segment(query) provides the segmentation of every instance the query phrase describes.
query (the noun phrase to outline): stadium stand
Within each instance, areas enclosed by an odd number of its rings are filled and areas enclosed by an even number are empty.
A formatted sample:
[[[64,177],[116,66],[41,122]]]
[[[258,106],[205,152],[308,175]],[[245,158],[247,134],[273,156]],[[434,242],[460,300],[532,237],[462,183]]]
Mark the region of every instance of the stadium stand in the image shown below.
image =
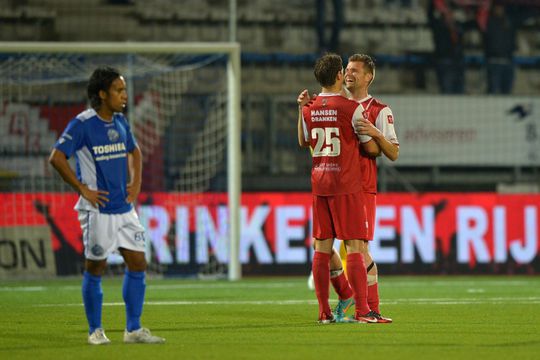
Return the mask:
[[[238,0],[238,39],[242,46],[243,125],[244,190],[305,190],[310,187],[304,175],[309,168],[309,157],[297,151],[295,135],[295,91],[307,87],[313,91],[317,88],[311,74],[311,67],[316,56],[316,34],[314,28],[314,8],[302,0],[252,1]],[[188,0],[180,2],[172,0],[134,1],[122,5],[100,0],[89,0],[77,5],[68,0],[34,0],[18,1],[2,0],[0,10],[0,41],[43,40],[84,41],[227,41],[228,2],[213,0]],[[426,1],[413,1],[412,7],[388,6],[381,0],[348,0],[340,47],[344,56],[358,51],[374,55],[378,67],[377,80],[371,88],[374,94],[407,94],[426,95],[438,93],[432,61],[433,42],[426,14]],[[534,182],[538,178],[539,166],[496,166],[477,169],[472,175],[468,166],[400,166],[383,168],[384,189],[393,190],[415,189],[419,190],[495,190],[501,183]],[[36,164],[39,160],[18,161],[21,155],[45,154],[60,126],[51,119],[47,127],[45,118],[66,119],[61,113],[73,113],[68,100],[66,104],[52,107],[55,117],[39,114],[39,108],[26,109],[33,131],[26,135],[12,136],[6,108],[2,113],[2,162],[30,167],[35,171],[41,167],[22,164]],[[540,18],[532,15],[520,29],[515,61],[517,69],[513,95],[532,95],[540,90]],[[481,35],[473,25],[467,23],[466,43],[466,94],[479,95],[485,92],[484,60],[482,54]],[[169,160],[165,183],[160,185],[167,189],[174,189],[174,179],[182,169],[182,154],[177,154],[173,160],[171,148],[165,147],[164,154]],[[202,116],[196,105],[199,101],[194,94],[188,117]],[[166,136],[171,140],[182,130],[180,124],[173,124]],[[35,174],[41,176],[50,175],[44,170]],[[281,181],[285,175],[290,181]]]

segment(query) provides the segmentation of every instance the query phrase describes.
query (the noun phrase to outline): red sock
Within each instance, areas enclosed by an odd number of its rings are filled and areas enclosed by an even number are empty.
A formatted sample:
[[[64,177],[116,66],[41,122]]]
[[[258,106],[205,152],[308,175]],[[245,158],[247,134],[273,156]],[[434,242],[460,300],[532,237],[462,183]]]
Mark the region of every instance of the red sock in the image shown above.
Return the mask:
[[[356,304],[356,313],[363,315],[367,314],[370,310],[367,301],[367,274],[363,254],[359,253],[352,253],[347,255],[347,273],[350,284],[353,290]]]
[[[378,283],[375,283],[375,284],[368,286],[368,297],[367,299],[370,309],[378,313],[380,313],[379,306],[379,298],[378,287]]]
[[[351,287],[343,271],[341,274],[337,276],[333,277],[330,278],[330,280],[334,289],[338,295],[340,300],[345,300],[350,298],[354,295]]]
[[[315,251],[313,259],[312,268],[315,286],[315,290],[316,294],[319,304],[319,314],[325,313],[327,314],[331,314],[331,311],[328,298],[329,298],[330,268],[330,258],[331,254],[322,253],[322,252]]]

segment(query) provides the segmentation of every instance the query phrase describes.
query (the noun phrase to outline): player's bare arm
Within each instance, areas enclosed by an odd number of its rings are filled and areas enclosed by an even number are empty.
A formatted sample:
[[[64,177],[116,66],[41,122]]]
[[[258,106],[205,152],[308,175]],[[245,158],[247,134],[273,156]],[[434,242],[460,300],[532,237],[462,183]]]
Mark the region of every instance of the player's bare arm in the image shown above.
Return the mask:
[[[309,145],[309,143],[305,140],[304,135],[302,121],[302,111],[300,106],[299,108],[298,123],[297,127],[297,131],[299,146],[302,147],[308,147]]]
[[[308,147],[309,143],[305,140],[302,122],[303,122],[302,115],[302,107],[308,103],[310,99],[309,93],[307,89],[304,89],[300,94],[297,99],[298,109],[298,115],[297,130],[298,140],[300,147]]]
[[[367,142],[361,144],[363,150],[368,156],[373,157],[377,157],[381,155],[381,149],[377,142],[372,139]]]
[[[128,165],[129,169],[130,181],[127,185],[127,191],[128,195],[126,199],[127,203],[132,203],[136,201],[141,189],[142,177],[142,154],[138,144],[133,151],[128,154]]]
[[[360,119],[354,123],[355,129],[359,134],[371,136],[378,145],[380,149],[385,156],[392,161],[398,160],[399,152],[399,145],[393,143],[387,140],[383,133],[369,121],[365,119]]]
[[[49,162],[61,176],[66,183],[67,183],[84,198],[90,202],[94,207],[105,206],[105,203],[109,201],[106,195],[110,194],[106,191],[100,190],[90,190],[87,185],[82,183],[78,180],[67,159],[65,154],[61,151],[57,149],[53,149],[49,158]]]

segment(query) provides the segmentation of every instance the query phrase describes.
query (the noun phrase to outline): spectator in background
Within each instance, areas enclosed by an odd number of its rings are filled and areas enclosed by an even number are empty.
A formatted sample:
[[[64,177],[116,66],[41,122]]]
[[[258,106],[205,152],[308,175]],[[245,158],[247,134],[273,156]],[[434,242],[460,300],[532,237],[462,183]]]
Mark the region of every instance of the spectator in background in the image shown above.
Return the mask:
[[[483,41],[486,64],[487,80],[487,92],[490,94],[509,94],[512,90],[514,79],[514,66],[513,57],[516,46],[516,25],[515,18],[509,15],[505,6],[501,3],[495,2],[489,10],[486,22],[484,28],[480,23],[480,28],[483,34]]]
[[[434,53],[436,72],[440,90],[444,94],[464,94],[465,80],[464,46],[463,39],[463,26],[461,22],[456,21],[455,14],[458,9],[457,5],[447,0],[430,0],[428,8],[428,17],[432,32],[435,49]]]
[[[326,0],[317,0],[316,28],[318,39],[318,52],[322,54],[326,52],[338,52],[340,43],[339,42],[340,33],[344,23],[344,5],[343,0],[332,0],[334,20],[332,24],[332,33],[329,41],[326,40],[325,32],[326,24]]]
[[[517,30],[529,19],[540,16],[540,1],[536,0],[483,0],[477,14],[477,20],[478,26],[483,35],[488,85],[487,93],[494,94],[507,94],[511,93],[513,85],[515,68],[514,59],[514,54],[517,48]]]

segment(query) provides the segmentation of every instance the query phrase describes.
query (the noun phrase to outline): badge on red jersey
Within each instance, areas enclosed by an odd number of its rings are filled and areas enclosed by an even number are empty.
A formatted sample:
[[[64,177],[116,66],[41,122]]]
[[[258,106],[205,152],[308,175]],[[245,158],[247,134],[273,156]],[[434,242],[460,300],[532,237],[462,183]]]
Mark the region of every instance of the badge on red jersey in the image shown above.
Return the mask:
[[[328,101],[325,97],[323,100],[322,98],[322,106],[325,107],[327,106]]]
[[[393,124],[394,122],[393,117],[392,115],[388,115],[387,118],[387,120],[389,124]]]
[[[369,113],[367,111],[363,111],[362,114],[363,118],[365,119],[369,119]]]

